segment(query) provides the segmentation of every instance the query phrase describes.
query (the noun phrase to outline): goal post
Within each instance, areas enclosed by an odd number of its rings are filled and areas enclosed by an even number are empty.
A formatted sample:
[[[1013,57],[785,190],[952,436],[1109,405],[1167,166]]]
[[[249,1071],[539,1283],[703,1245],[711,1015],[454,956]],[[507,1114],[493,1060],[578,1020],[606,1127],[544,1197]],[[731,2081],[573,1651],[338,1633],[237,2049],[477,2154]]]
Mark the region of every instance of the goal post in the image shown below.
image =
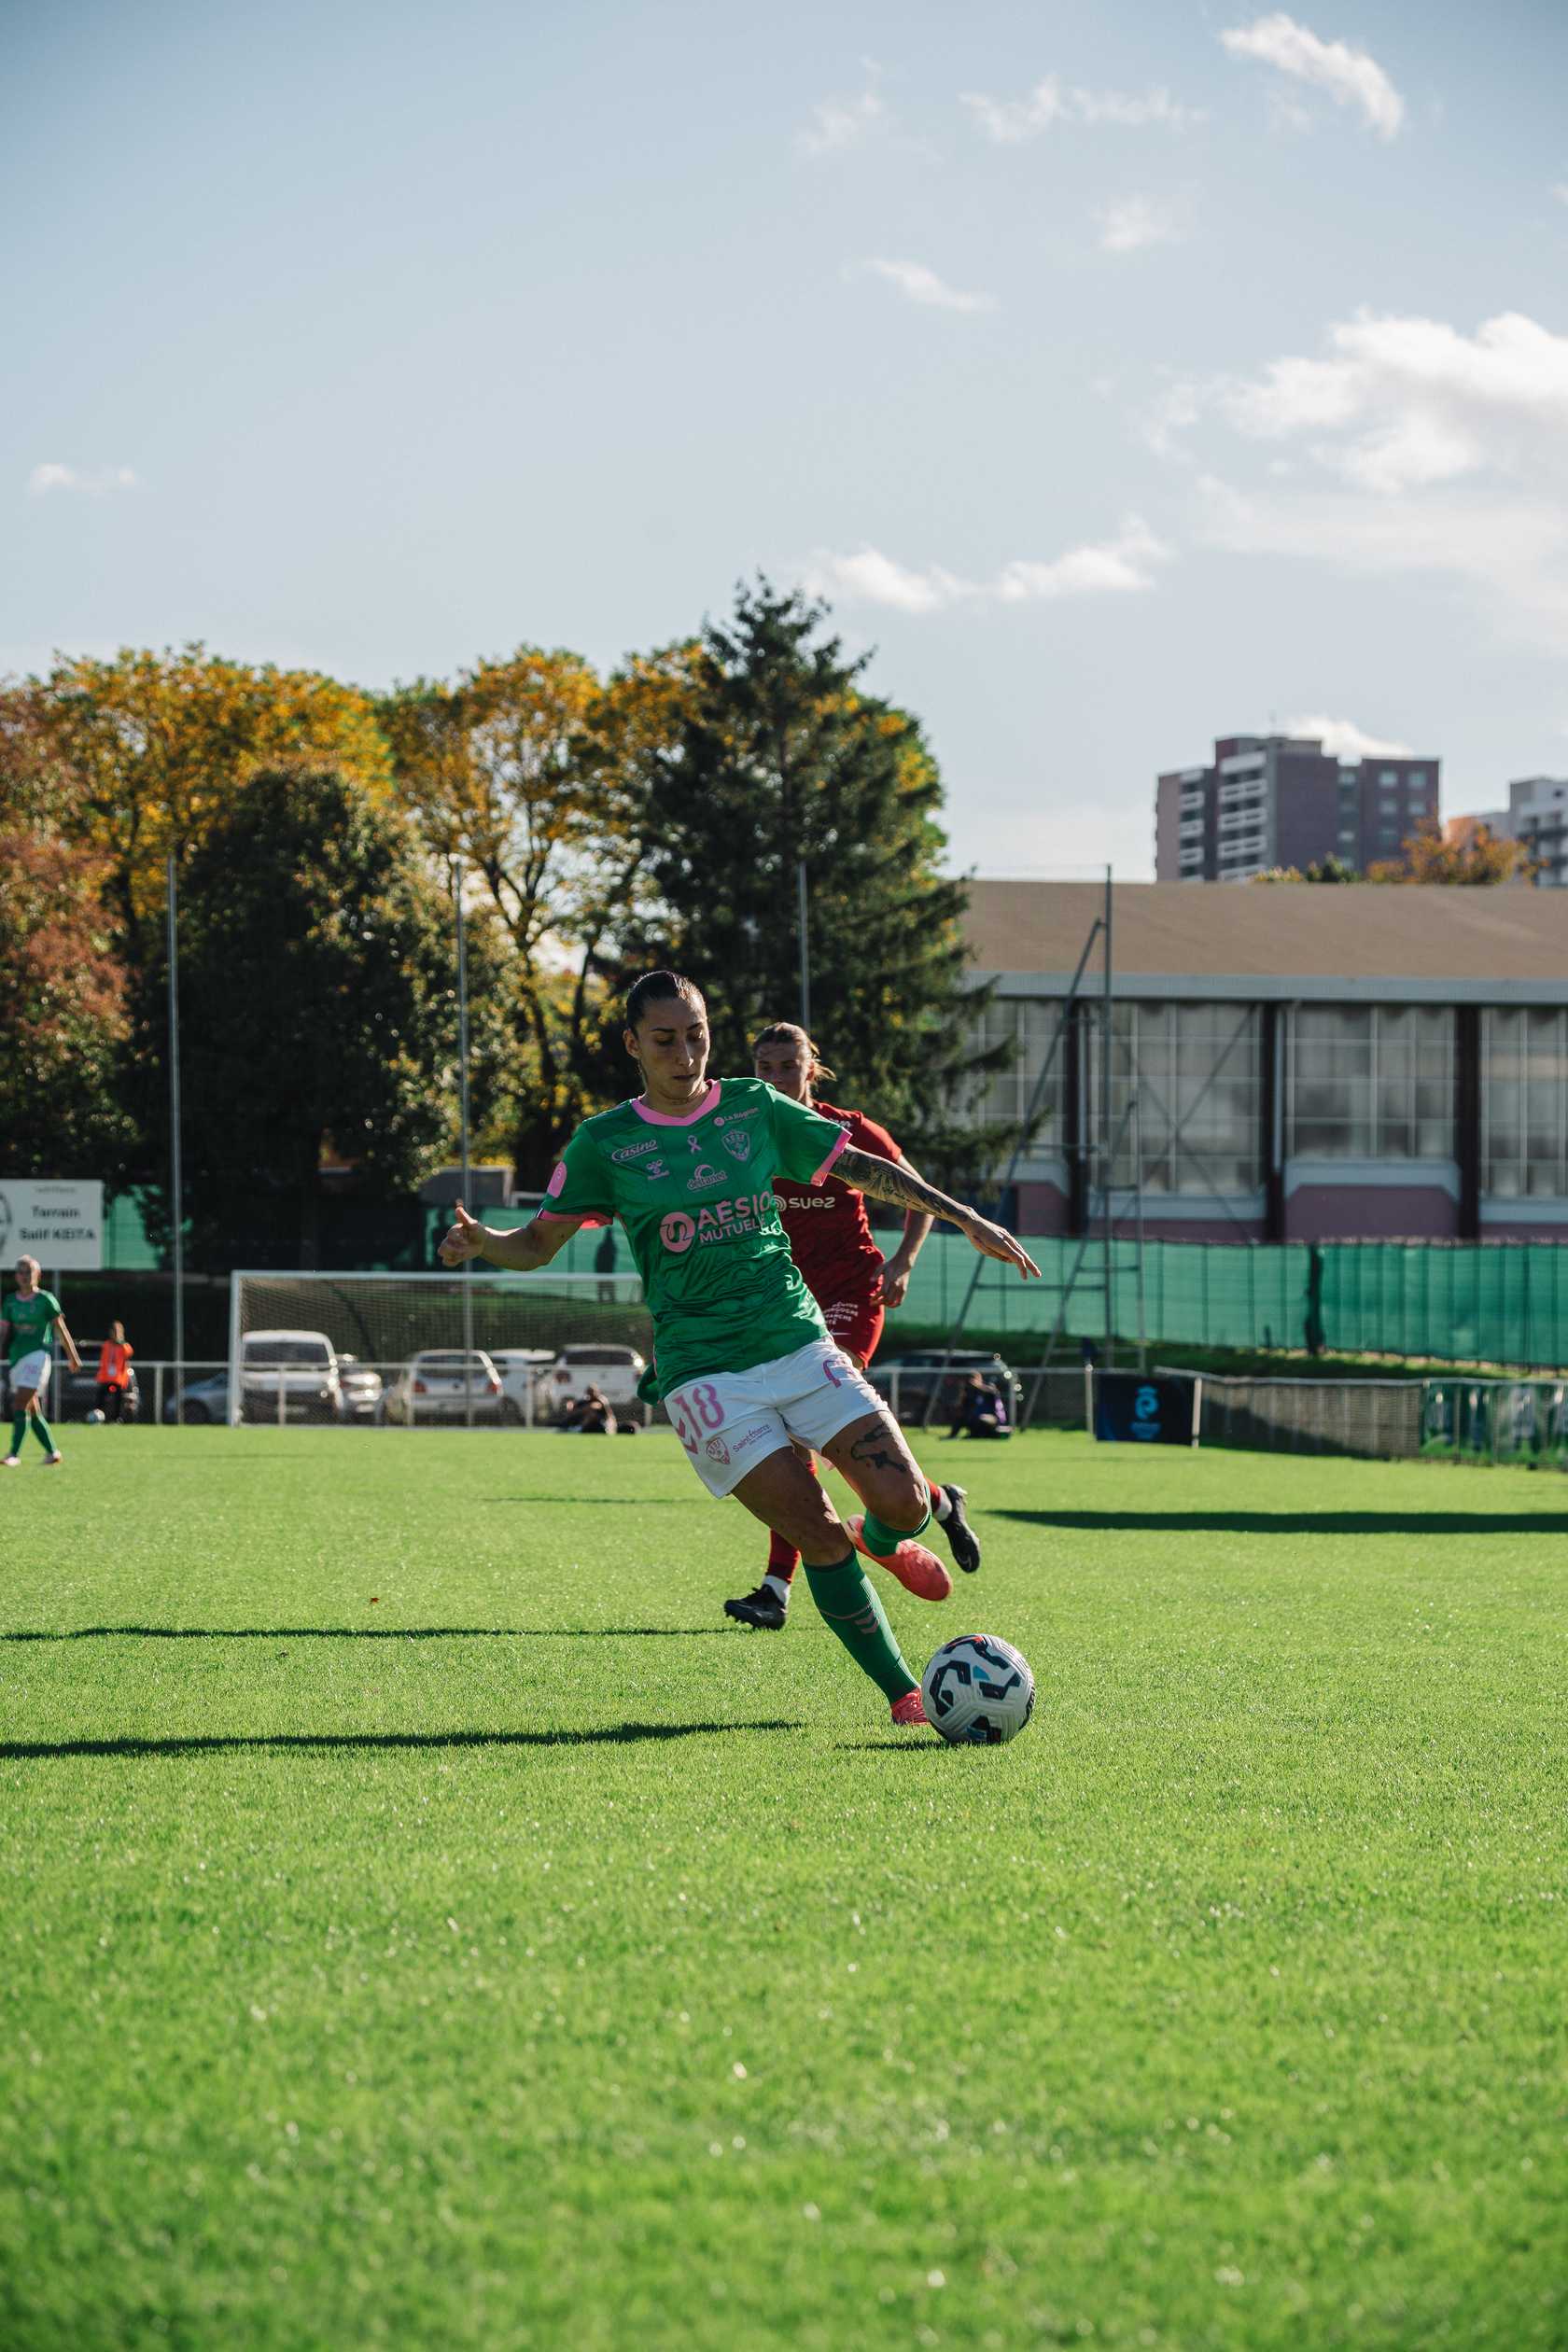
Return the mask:
[[[231,1277],[228,1415],[230,1424],[337,1421],[385,1425],[527,1425],[555,1418],[553,1409],[572,1389],[599,1384],[621,1416],[632,1408],[637,1365],[652,1359],[651,1325],[636,1272],[558,1273],[547,1268],[538,1272],[358,1273],[238,1269]]]

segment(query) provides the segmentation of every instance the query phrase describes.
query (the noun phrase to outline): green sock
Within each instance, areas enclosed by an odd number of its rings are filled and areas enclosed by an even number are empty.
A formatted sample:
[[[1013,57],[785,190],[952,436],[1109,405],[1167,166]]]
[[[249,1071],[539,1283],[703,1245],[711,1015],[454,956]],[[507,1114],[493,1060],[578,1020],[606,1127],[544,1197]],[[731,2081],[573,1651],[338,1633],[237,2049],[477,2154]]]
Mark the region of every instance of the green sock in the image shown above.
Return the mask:
[[[889,1557],[902,1542],[919,1535],[930,1521],[931,1514],[928,1496],[924,1514],[914,1528],[894,1530],[882,1521],[868,1508],[863,1515],[862,1536],[867,1548],[874,1557],[883,1559]]]
[[[36,1411],[31,1416],[35,1432],[47,1453],[51,1453],[55,1450],[53,1438],[48,1423],[41,1412]]]
[[[819,1613],[855,1661],[892,1702],[919,1687],[902,1656],[879,1599],[854,1554],[832,1566],[804,1566],[807,1584]]]
[[[17,1413],[13,1420],[9,1452],[13,1456],[19,1455],[25,1438],[28,1417],[25,1413]]]

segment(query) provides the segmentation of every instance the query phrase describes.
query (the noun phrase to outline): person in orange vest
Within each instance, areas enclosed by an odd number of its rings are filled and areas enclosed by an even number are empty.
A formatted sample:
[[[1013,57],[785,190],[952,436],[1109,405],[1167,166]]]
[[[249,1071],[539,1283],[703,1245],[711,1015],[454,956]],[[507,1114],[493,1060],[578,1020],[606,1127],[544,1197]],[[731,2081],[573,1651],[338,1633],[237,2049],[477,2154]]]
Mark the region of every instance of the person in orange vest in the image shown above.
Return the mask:
[[[130,1383],[130,1361],[134,1351],[127,1342],[123,1323],[117,1321],[111,1324],[111,1337],[102,1343],[96,1376],[96,1404],[108,1421],[119,1421],[122,1418],[125,1394]]]

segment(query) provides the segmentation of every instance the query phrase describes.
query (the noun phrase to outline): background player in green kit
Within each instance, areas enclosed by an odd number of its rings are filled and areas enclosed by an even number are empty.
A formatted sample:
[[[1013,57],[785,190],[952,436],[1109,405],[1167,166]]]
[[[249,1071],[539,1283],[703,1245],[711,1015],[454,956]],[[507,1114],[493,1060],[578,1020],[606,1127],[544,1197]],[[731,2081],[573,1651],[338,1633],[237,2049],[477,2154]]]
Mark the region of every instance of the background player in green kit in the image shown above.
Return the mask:
[[[625,1042],[644,1078],[641,1095],[585,1122],[567,1141],[539,1218],[518,1232],[491,1231],[460,1210],[440,1253],[449,1267],[481,1254],[503,1268],[530,1271],[547,1264],[580,1225],[619,1219],[625,1228],[654,1325],[656,1387],[698,1476],[716,1497],[732,1494],[800,1551],[813,1601],[837,1637],[889,1701],[896,1723],[924,1723],[918,1683],[903,1659],[843,1523],[791,1441],[824,1453],[867,1505],[857,1543],[898,1575],[941,1568],[917,1541],[931,1515],[929,1489],[877,1393],[833,1341],[795,1266],[773,1189],[775,1176],[817,1182],[829,1167],[872,1197],[953,1221],[980,1251],[1032,1277],[1039,1270],[1012,1235],[931,1187],[914,1170],[852,1148],[846,1129],[754,1078],[708,1080],[705,1000],[693,982],[664,971],[640,978],[627,999]]]
[[[56,1295],[40,1288],[40,1268],[37,1259],[24,1255],[17,1262],[17,1290],[5,1304],[0,1338],[7,1352],[13,1418],[9,1451],[0,1467],[18,1468],[29,1421],[46,1454],[46,1466],[58,1466],[62,1458],[42,1410],[50,1366],[50,1333],[57,1328],[73,1372],[80,1372],[80,1360]]]

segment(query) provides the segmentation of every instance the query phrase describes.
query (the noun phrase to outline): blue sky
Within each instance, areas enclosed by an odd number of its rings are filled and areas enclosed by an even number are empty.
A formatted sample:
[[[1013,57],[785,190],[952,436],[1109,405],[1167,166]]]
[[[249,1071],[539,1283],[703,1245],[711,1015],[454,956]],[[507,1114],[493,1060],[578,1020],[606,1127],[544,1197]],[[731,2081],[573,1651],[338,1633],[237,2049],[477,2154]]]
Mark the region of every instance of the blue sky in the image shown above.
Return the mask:
[[[1568,19],[1550,0],[1303,0],[1290,10],[1154,0],[1076,5],[122,5],[9,12],[4,159],[8,365],[0,413],[0,668],[196,637],[234,656],[317,665],[370,685],[455,668],[524,641],[573,646],[602,665],[687,632],[755,568],[820,586],[880,692],[921,713],[944,766],[955,864],[994,871],[1150,873],[1154,773],[1202,758],[1212,735],[1323,718],[1357,739],[1442,756],[1447,810],[1494,805],[1511,775],[1568,772]]]

